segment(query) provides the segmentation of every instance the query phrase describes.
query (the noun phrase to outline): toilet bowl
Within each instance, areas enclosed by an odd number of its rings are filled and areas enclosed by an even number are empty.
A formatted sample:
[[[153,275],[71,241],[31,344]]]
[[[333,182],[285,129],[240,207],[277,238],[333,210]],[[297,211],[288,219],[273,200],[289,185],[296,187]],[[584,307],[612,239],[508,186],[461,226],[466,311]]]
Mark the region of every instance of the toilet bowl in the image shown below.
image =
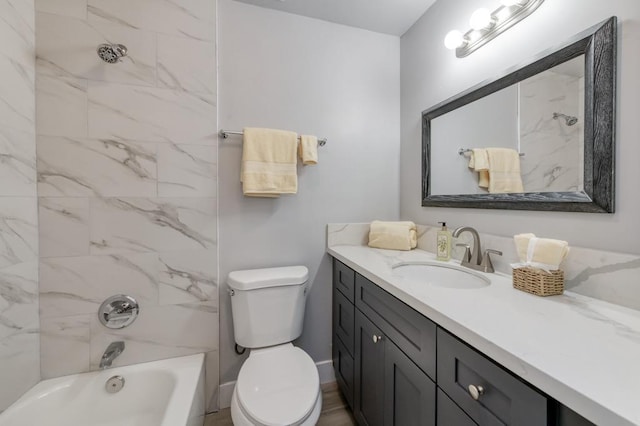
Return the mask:
[[[232,398],[231,409],[232,420],[236,426],[252,426],[315,425],[319,417],[322,405],[322,398],[317,367],[309,355],[301,349],[294,346],[291,342],[301,335],[307,291],[308,269],[302,265],[293,267],[270,268],[230,272],[227,282],[230,289],[235,342],[239,345],[250,349],[249,357],[241,367]]]
[[[232,399],[231,412],[234,425],[238,426],[315,425],[319,417],[322,405],[322,397],[317,369],[312,359],[302,350],[289,343],[274,347],[254,350],[242,367],[237,380]]]

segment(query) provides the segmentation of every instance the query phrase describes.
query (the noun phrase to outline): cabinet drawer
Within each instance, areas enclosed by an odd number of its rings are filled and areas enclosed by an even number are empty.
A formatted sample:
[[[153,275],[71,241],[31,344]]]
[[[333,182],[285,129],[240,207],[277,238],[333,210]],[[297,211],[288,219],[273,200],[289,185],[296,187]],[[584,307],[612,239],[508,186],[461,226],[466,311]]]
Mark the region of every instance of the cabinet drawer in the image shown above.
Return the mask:
[[[342,343],[339,339],[334,338],[333,343],[333,365],[337,382],[341,391],[350,407],[353,408],[354,388],[354,361],[351,355],[347,351]]]
[[[437,337],[438,341],[437,353],[438,361],[437,382],[439,387],[480,426],[492,425],[542,426],[547,425],[548,402],[546,397],[497,365],[492,361],[438,327]],[[471,395],[469,386],[482,387],[481,393],[476,400]]]
[[[441,389],[437,389],[437,426],[477,426],[477,424],[461,409],[449,398],[444,393]]]
[[[433,379],[436,377],[436,325],[425,317],[359,274],[356,274],[356,307],[375,323],[382,331],[391,340],[423,371]]]
[[[334,289],[333,295],[334,299],[333,304],[333,330],[335,335],[340,339],[351,356],[353,356],[354,352],[354,305],[340,292]]]
[[[355,282],[355,272],[350,268],[334,258],[333,279],[334,287],[340,291],[346,298],[352,302],[354,302]]]

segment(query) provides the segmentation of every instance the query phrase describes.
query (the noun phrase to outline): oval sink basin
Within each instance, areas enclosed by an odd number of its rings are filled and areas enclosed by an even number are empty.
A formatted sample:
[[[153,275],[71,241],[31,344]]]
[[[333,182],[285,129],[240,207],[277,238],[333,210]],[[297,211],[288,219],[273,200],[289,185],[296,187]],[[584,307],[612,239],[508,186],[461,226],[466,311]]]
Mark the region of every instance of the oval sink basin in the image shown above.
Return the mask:
[[[488,278],[473,270],[445,263],[433,262],[423,261],[425,262],[404,262],[392,266],[393,274],[410,281],[428,284],[436,286],[454,289],[476,289],[488,286],[491,282]]]

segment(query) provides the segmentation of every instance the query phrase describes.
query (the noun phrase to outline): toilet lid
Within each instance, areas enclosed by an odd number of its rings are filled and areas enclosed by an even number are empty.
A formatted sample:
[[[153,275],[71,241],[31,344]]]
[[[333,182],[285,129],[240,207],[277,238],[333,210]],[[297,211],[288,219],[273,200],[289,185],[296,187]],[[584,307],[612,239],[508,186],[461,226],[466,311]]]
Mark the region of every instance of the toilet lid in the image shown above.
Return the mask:
[[[307,417],[314,407],[319,393],[319,378],[317,369],[313,361],[308,354],[290,344],[287,344],[271,348],[252,350],[250,356],[241,368],[236,385],[237,396],[242,407],[248,415],[258,422],[264,425],[289,425],[297,423]]]

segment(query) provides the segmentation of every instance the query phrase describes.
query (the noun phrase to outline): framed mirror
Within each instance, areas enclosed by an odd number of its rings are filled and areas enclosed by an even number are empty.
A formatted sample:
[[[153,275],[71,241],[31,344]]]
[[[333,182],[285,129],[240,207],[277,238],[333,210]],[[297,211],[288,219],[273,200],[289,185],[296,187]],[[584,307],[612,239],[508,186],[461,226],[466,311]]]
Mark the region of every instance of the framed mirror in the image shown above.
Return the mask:
[[[422,206],[614,213],[615,102],[617,18],[613,17],[578,35],[560,47],[540,55],[529,64],[512,69],[496,79],[485,82],[422,112]]]

